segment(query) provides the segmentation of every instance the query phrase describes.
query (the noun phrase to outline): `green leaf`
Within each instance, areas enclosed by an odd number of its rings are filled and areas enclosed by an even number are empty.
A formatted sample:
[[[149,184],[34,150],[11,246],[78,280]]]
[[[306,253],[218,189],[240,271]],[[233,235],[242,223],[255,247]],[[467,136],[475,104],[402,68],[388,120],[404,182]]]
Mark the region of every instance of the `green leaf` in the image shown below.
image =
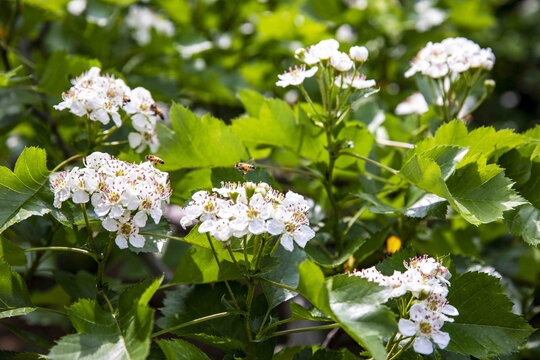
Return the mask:
[[[12,225],[26,219],[31,216],[36,215],[43,216],[51,211],[51,204],[46,204],[38,194],[43,188],[48,181],[49,171],[46,166],[46,152],[42,149],[34,147],[30,147],[24,149],[17,161],[13,172],[9,169],[5,167],[0,167],[0,202],[3,204],[0,207],[0,233]]]
[[[59,270],[54,272],[54,279],[71,298],[76,299],[82,298],[93,299],[96,297],[96,280],[95,276],[83,270],[79,271],[74,275],[64,271]]]
[[[272,281],[292,287],[297,287],[299,280],[298,266],[306,259],[305,251],[295,247],[292,252],[286,250],[280,245],[271,258],[277,258],[279,262],[279,265],[271,271],[264,274],[261,277]],[[267,284],[263,282],[262,287],[270,308],[273,308],[281,303],[290,299],[297,295],[296,292]]]
[[[175,340],[156,340],[157,344],[159,345],[165,356],[167,360],[210,360],[207,355],[203,353],[200,349],[194,345],[182,340],[179,339]]]
[[[292,318],[300,320],[324,321],[331,320],[329,316],[323,313],[315,307],[311,307],[309,310],[300,305],[292,301],[288,303],[290,308]]]
[[[25,266],[27,262],[26,256],[25,255],[24,250],[11,241],[4,237],[0,236],[0,258],[3,258],[9,265],[14,266]]]
[[[257,92],[250,90],[244,89],[239,92],[238,96],[248,115],[255,118],[259,116],[260,109],[266,100],[264,96]]]
[[[504,221],[510,231],[514,234],[522,237],[529,245],[537,246],[540,242],[540,210],[531,205],[523,205],[519,207],[504,213]]]
[[[452,199],[448,199],[455,209],[468,221],[473,224],[488,223],[496,220],[502,218],[503,212],[525,203],[525,202],[512,188],[512,181],[505,177],[502,169],[496,165],[492,164],[487,165],[481,162],[471,163],[457,170],[447,181],[448,187],[452,195]]]
[[[529,335],[534,331],[521,316],[512,313],[512,302],[506,297],[498,279],[483,273],[472,272],[460,275],[451,280],[452,284],[448,297],[449,302],[459,310],[459,316],[455,317],[455,323],[446,323],[442,330],[450,333],[451,341],[446,350],[481,358],[494,357],[516,351],[520,345],[524,343]]]
[[[382,343],[382,338],[391,334],[397,327],[392,311],[381,304],[387,301],[383,288],[362,278],[340,274],[325,281],[322,271],[313,263],[306,261],[299,266],[300,278],[298,292],[305,297],[314,305],[338,323],[356,341],[368,350],[375,359],[386,359],[386,352]]]
[[[13,271],[7,263],[0,260],[0,319],[3,318],[28,314],[36,309],[31,301],[25,282],[17,272]]]
[[[114,360],[126,359],[133,360],[146,358],[150,349],[150,337],[154,324],[154,312],[147,304],[162,282],[163,277],[156,279],[150,279],[126,288],[120,295],[118,308],[113,313],[103,310],[95,301],[87,299],[81,299],[67,309],[71,322],[78,333],[62,337],[50,351],[48,358],[53,359],[99,359],[104,358]]]
[[[340,132],[338,136],[338,140],[349,140],[353,142],[353,147],[347,151],[349,152],[366,157],[368,157],[374,142],[374,138],[364,124],[357,122],[352,122],[350,123],[346,123],[344,127]],[[360,164],[360,168],[364,168],[364,162],[353,157],[349,156],[340,156],[336,162],[337,167],[343,168],[355,163]]]
[[[14,334],[23,340],[30,343],[45,349],[49,349],[52,345],[49,341],[38,335],[32,332],[27,331],[22,329],[17,326],[4,322],[1,324]],[[4,359],[1,355],[0,358]]]
[[[181,284],[198,284],[224,281],[211,249],[197,246],[191,246],[182,256],[170,283]],[[217,255],[224,273],[227,280],[235,280],[243,277],[234,264],[228,251],[224,249],[222,243],[216,243],[215,247]],[[244,258],[242,253],[236,253],[234,258],[244,267]],[[252,260],[252,255],[248,254],[248,260]],[[205,234],[202,235],[206,238]]]
[[[375,359],[386,359],[386,352],[382,343],[382,338],[390,336],[397,328],[395,316],[391,310],[385,306],[381,305],[387,301],[384,288],[365,279],[353,276],[345,275],[339,275],[329,279],[327,283],[329,293],[330,307],[335,315],[336,320],[340,323],[343,329],[361,345],[368,350]]]
[[[0,88],[7,87],[9,84],[10,79],[15,76],[18,71],[22,69],[22,65],[19,66],[9,71],[0,73]]]
[[[224,284],[219,283],[212,286],[207,284],[182,287],[177,290],[165,292],[164,306],[160,310],[163,316],[157,322],[158,326],[164,329],[170,328],[201,317],[223,312],[228,310],[222,302],[222,297],[230,298]],[[244,331],[242,320],[238,317],[227,317],[210,320],[173,331],[174,334],[199,341],[227,350],[243,350],[247,341]],[[230,283],[231,287],[238,298],[241,294],[240,289],[235,283]]]
[[[170,113],[173,131],[163,126],[158,127],[161,144],[159,156],[166,162],[162,167],[164,171],[168,171],[186,168],[219,167],[219,166],[232,167],[236,162],[249,160],[245,147],[230,127],[220,120],[207,115],[200,118],[184,107],[178,104],[173,104]]]

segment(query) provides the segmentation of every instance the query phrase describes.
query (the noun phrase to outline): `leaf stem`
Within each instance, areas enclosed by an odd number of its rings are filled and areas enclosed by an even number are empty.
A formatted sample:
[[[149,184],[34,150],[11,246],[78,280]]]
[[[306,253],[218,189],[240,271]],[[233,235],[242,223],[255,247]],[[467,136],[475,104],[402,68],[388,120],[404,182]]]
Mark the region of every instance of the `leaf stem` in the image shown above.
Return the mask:
[[[220,262],[209,234],[207,232],[206,235],[209,243],[215,259],[218,266],[219,271],[225,283],[231,297],[237,309],[240,311],[241,309],[237,300],[226,278]]]
[[[230,244],[226,246],[227,249],[233,262],[239,271],[241,275],[243,271],[243,270],[240,266],[236,259],[232,250]],[[246,265],[247,267],[247,264]]]
[[[298,291],[297,289],[287,285],[281,284],[265,278],[260,277],[259,279],[271,285],[285,289],[293,292],[298,293]]]
[[[35,307],[36,311],[40,311],[47,312],[68,317],[68,314],[62,311],[49,308],[41,307]]]
[[[81,207],[83,211],[84,221],[85,219],[85,225],[89,234],[92,246],[96,255],[100,258],[100,253],[99,253],[97,245],[95,241],[91,227],[90,227],[87,213],[86,208],[86,204],[82,203],[81,202]]]
[[[152,338],[158,337],[162,335],[182,328],[197,324],[203,322],[228,316],[233,315],[229,312],[220,312],[222,313],[218,313],[206,316],[189,321],[169,328],[156,332],[151,335],[151,339]]]
[[[354,157],[362,160],[378,167],[387,171],[388,171],[393,174],[400,177],[403,177],[398,170],[394,169],[374,160],[371,159],[360,155],[348,152],[340,152],[340,154]]]
[[[413,341],[415,337],[414,335],[404,346],[391,357],[389,357],[391,353],[389,353],[387,359],[389,360],[393,360],[403,353],[410,345]],[[399,342],[397,342],[392,349],[394,349],[397,344],[399,344]]]
[[[274,337],[291,334],[303,332],[316,331],[330,329],[332,329],[341,326],[337,323],[332,323],[334,324],[316,326],[312,327],[299,328],[280,331],[274,333],[269,337]]]
[[[24,252],[43,251],[56,251],[71,252],[83,254],[89,256],[97,262],[99,261],[96,255],[93,253],[87,250],[78,248],[67,247],[55,246],[51,246],[47,247],[40,247],[30,248],[24,249]]]
[[[65,165],[70,162],[83,157],[86,155],[82,154],[78,154],[73,156],[72,156],[59,164],[54,168],[51,171],[51,173],[53,173],[57,171]]]

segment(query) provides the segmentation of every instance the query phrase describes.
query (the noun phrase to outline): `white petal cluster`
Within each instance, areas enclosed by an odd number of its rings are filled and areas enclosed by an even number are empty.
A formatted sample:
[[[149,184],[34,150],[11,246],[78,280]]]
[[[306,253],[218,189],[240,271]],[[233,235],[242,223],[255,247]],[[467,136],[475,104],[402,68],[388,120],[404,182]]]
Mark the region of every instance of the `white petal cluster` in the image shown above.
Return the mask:
[[[415,336],[413,347],[416,352],[422,354],[430,354],[434,351],[432,342],[442,349],[448,345],[450,338],[448,333],[440,331],[445,322],[454,322],[453,318],[449,317],[459,315],[458,311],[454,306],[450,305],[446,299],[451,273],[437,260],[426,255],[422,257],[413,258],[403,264],[408,269],[402,273],[396,270],[392,276],[385,276],[374,267],[351,273],[355,276],[360,276],[387,288],[389,298],[401,297],[409,292],[416,300],[410,310],[410,319],[400,319],[398,326],[401,334],[406,337]]]
[[[286,87],[291,85],[296,86],[301,85],[305,79],[314,76],[321,66],[324,67],[329,66],[335,72],[334,77],[335,83],[340,83],[342,88],[352,87],[358,89],[365,89],[375,85],[375,80],[365,80],[365,76],[357,73],[357,68],[367,60],[369,53],[366,47],[360,46],[354,46],[350,48],[349,54],[339,51],[340,43],[334,39],[325,39],[316,44],[306,48],[300,48],[295,51],[295,57],[304,63],[300,67],[290,68],[288,72],[278,75],[279,80],[276,83],[277,86]],[[342,78],[346,81],[337,80]],[[306,70],[306,66],[311,67]]]
[[[420,92],[417,92],[412,95],[408,97],[396,107],[395,112],[396,115],[405,115],[416,114],[421,115],[428,111],[428,105],[424,97]]]
[[[454,76],[472,69],[478,69],[491,70],[495,62],[495,56],[490,48],[483,49],[477,44],[472,41],[462,37],[456,38],[448,38],[439,43],[435,43],[429,42],[424,48],[420,50],[415,58],[411,63],[411,67],[405,74],[406,78],[418,73],[433,78],[441,78],[448,75]]]
[[[278,75],[279,80],[276,83],[276,85],[282,87],[286,87],[291,85],[296,86],[302,84],[305,79],[314,76],[319,67],[315,66],[307,70],[305,65],[301,65],[300,67],[296,66],[293,68],[289,68],[289,71]]]
[[[126,23],[127,27],[133,30],[132,35],[139,45],[144,46],[151,42],[151,33],[153,28],[158,33],[162,34],[168,37],[172,37],[175,32],[174,24],[170,21],[165,19],[157,13],[147,7],[134,5],[129,8],[129,11],[126,17]]]
[[[94,212],[102,221],[102,226],[108,231],[117,233],[116,242],[119,248],[127,248],[129,243],[133,246],[139,248],[144,246],[145,240],[143,236],[139,234],[139,229],[145,227],[149,215],[156,224],[160,222],[165,204],[169,202],[171,191],[168,174],[155,169],[150,161],[140,164],[130,163],[119,160],[106,153],[95,152],[86,157],[83,168],[75,168],[51,175],[50,180],[50,188],[54,195],[54,206],[60,208],[63,202],[71,198],[74,204],[84,204],[91,202]]]
[[[111,119],[118,128],[122,126],[121,110],[130,115],[133,127],[138,132],[131,132],[128,138],[130,146],[138,152],[143,152],[148,145],[151,152],[156,152],[160,146],[155,129],[156,123],[160,116],[160,112],[149,91],[141,87],[130,89],[123,80],[107,75],[100,75],[100,68],[92,67],[89,71],[72,80],[73,86],[66,92],[62,94],[62,102],[53,107],[57,110],[63,110],[68,109],[77,116],[86,116],[93,121],[98,121],[105,125],[109,124]]]
[[[199,233],[210,233],[215,239],[227,243],[231,237],[241,238],[249,234],[260,235],[265,233],[275,236],[281,235],[280,244],[289,251],[293,251],[294,243],[303,248],[316,234],[309,226],[309,206],[304,197],[291,191],[283,194],[262,182],[257,184],[250,182],[243,183],[222,183],[222,187],[212,189],[212,192],[200,191],[195,193],[185,210],[186,215],[182,218],[180,223],[184,228],[193,225],[196,221],[200,222]]]

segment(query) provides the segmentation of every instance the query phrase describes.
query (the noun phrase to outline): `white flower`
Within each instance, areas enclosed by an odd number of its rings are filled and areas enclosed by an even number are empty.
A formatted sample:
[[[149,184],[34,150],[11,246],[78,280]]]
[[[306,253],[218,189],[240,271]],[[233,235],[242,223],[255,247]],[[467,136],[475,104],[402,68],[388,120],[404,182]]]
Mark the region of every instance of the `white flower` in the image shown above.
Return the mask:
[[[335,85],[342,88],[346,89],[347,88],[352,87],[359,90],[366,89],[370,88],[376,85],[375,80],[366,80],[365,75],[357,74],[353,79],[351,75],[348,74],[344,76],[340,75],[336,77],[335,81]]]
[[[306,57],[318,59],[319,61],[324,60],[329,60],[334,53],[339,50],[339,42],[334,39],[326,39],[328,40],[323,40],[319,42],[319,43],[308,48],[306,52]]]
[[[308,241],[314,237],[315,233],[309,226],[309,207],[307,201],[302,196],[290,191],[285,195],[273,189],[267,183],[222,183],[221,188],[214,188],[212,193],[205,191],[196,192],[184,210],[185,215],[180,222],[184,228],[193,225],[196,221],[200,221],[199,232],[204,233],[209,233],[218,240],[228,242],[230,237],[240,238],[248,234],[259,235],[266,233],[276,236],[281,235],[281,243],[287,250],[293,251],[295,241],[300,247],[304,247]]]
[[[465,38],[457,37],[459,38],[448,38],[439,43],[434,43],[428,42],[424,48],[420,50],[415,58],[411,63],[411,67],[405,74],[406,78],[418,73],[434,78],[440,78],[449,75],[454,77],[459,74],[475,68],[479,68],[487,70],[491,70],[495,61],[495,57],[490,48],[483,49],[477,44]]]
[[[368,58],[369,53],[367,48],[363,46],[354,46],[350,48],[349,52],[350,58],[354,60],[354,61],[361,62],[361,63],[365,62]]]
[[[279,80],[276,83],[276,85],[282,87],[286,87],[290,85],[298,86],[298,85],[302,84],[305,79],[314,76],[319,67],[315,66],[307,70],[306,69],[305,65],[301,65],[300,67],[290,68],[289,71],[278,75]]]
[[[412,95],[408,97],[396,107],[395,111],[396,115],[403,115],[416,114],[421,115],[428,111],[428,105],[424,97],[420,92],[417,92]]]
[[[441,317],[433,316],[432,311],[426,311],[425,307],[421,304],[416,304],[411,307],[410,314],[412,320],[400,319],[398,325],[400,333],[404,336],[416,336],[413,343],[413,348],[415,352],[425,355],[430,355],[433,351],[432,341],[442,349],[446,348],[450,340],[449,334],[440,330],[444,323]]]
[[[71,14],[75,16],[81,15],[84,11],[86,8],[87,4],[87,0],[71,0],[67,5],[67,11]]]
[[[346,53],[345,53],[337,51],[333,52],[330,58],[330,65],[334,68],[339,71],[344,72],[348,71],[353,68],[354,64],[353,62]]]

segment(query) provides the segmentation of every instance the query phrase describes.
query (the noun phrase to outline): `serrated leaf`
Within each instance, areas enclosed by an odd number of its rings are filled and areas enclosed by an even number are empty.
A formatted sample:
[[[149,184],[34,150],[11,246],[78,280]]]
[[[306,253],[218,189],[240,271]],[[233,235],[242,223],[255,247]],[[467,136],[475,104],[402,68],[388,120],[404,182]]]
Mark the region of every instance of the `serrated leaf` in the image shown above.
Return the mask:
[[[524,319],[518,315],[512,313],[512,302],[506,297],[498,279],[483,273],[473,273],[463,274],[451,279],[452,284],[447,301],[458,309],[459,313],[454,323],[446,323],[442,330],[450,334],[451,340],[446,350],[481,358],[494,357],[515,351],[524,342],[534,329],[528,325]]]
[[[182,340],[179,339],[175,340],[155,340],[163,352],[167,360],[210,360],[207,355],[194,345]]]
[[[526,204],[512,210],[504,213],[504,221],[510,231],[517,236],[522,236],[525,241],[530,245],[537,246],[540,242],[540,210],[531,205]]]
[[[305,251],[295,247],[292,252],[286,250],[280,246],[275,252],[272,257],[278,260],[278,266],[271,271],[260,276],[263,278],[292,287],[297,287],[299,279],[298,265],[306,259]],[[270,308],[273,308],[281,303],[290,299],[297,295],[297,293],[289,290],[267,284],[263,282],[262,287]]]
[[[65,336],[58,340],[56,345],[50,351],[48,358],[53,359],[94,359],[129,360],[146,359],[150,349],[150,337],[154,324],[154,312],[147,304],[161,283],[163,277],[156,279],[149,279],[124,289],[120,296],[118,308],[112,313],[101,308],[94,300],[82,299],[72,305],[68,309],[68,314],[77,333]]]
[[[0,319],[3,318],[24,315],[36,310],[31,300],[25,283],[21,276],[17,272],[13,271],[7,263],[0,259]]]
[[[222,301],[222,297],[225,296],[230,299],[224,284],[219,283],[212,286],[203,284],[183,287],[177,290],[165,292],[164,306],[160,310],[163,316],[157,322],[158,326],[164,329],[173,327],[195,319],[213,314],[228,311]],[[211,320],[179,329],[172,332],[177,335],[193,339],[227,350],[233,350],[244,349],[247,340],[245,336],[242,320],[238,317],[231,316]],[[231,287],[237,296],[240,297],[239,287],[234,283],[230,283]]]
[[[387,296],[383,294],[385,289],[362,278],[345,275],[339,275],[325,280],[321,270],[313,263],[306,261],[299,266],[300,280],[298,288],[299,293],[305,297],[314,305],[338,323],[356,341],[368,350],[375,359],[386,359],[386,352],[382,343],[383,337],[390,335],[397,327],[392,311],[381,304],[387,301]]]
[[[0,201],[2,205],[0,208],[0,234],[10,226],[26,219],[31,216],[36,215],[42,216],[50,212],[51,205],[44,202],[38,195],[48,180],[49,172],[46,166],[46,152],[42,149],[34,147],[30,147],[24,149],[17,161],[13,172],[9,169],[5,167],[0,167]]]
[[[220,120],[207,115],[200,118],[189,110],[178,104],[173,104],[170,113],[173,131],[163,126],[158,126],[158,132],[161,144],[159,156],[164,160],[163,170],[168,171],[186,168],[219,167],[219,166],[232,167],[236,162],[249,160],[244,146],[232,129]]]
[[[310,309],[307,309],[291,300],[289,303],[292,318],[300,320],[324,321],[329,321],[332,319],[328,316],[315,307],[311,307]]]

